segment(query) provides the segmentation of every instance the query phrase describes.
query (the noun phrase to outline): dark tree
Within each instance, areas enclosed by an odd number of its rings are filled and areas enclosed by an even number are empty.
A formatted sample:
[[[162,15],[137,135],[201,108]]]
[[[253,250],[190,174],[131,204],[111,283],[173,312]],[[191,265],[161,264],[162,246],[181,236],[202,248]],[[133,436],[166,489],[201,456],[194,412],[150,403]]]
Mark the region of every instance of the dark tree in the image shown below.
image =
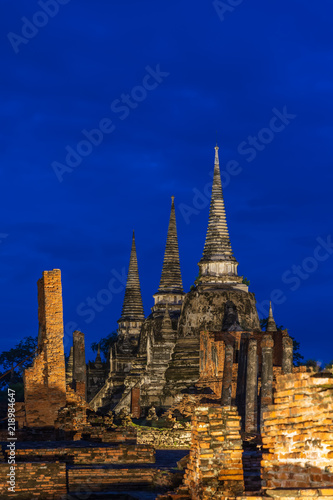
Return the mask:
[[[22,378],[24,369],[31,365],[37,346],[37,337],[28,336],[23,339],[16,345],[8,351],[3,351],[0,355],[0,363],[1,369],[0,376],[4,375],[9,369],[11,372],[0,379],[0,386],[2,387],[7,386],[8,382],[15,383],[23,383],[23,378]]]
[[[309,359],[303,364],[306,366],[310,368],[314,368],[316,370],[320,369],[319,368],[317,361],[313,359]]]
[[[294,366],[300,366],[304,364],[303,359],[304,361],[304,357],[300,352],[300,342],[296,341],[294,337],[290,335],[290,338],[292,338],[293,344],[293,362]]]
[[[100,345],[100,350],[104,357],[106,361],[108,358],[109,349],[113,346],[117,339],[117,333],[115,332],[111,332],[110,334],[103,338],[98,342],[94,342],[91,344],[91,348],[93,352],[97,352],[98,348],[98,345]]]
[[[24,390],[23,385],[23,372],[32,363],[37,346],[37,337],[28,336],[24,338],[15,346],[8,351],[3,351],[0,355],[0,401],[7,401],[7,388],[9,387],[15,391],[15,397],[16,401],[23,401]]]

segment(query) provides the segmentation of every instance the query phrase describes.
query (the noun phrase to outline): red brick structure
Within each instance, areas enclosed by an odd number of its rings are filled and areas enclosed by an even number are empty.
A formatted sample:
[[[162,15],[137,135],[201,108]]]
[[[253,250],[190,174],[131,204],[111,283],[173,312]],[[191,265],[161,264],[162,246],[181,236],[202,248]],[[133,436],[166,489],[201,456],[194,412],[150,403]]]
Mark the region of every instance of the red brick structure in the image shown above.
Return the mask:
[[[155,451],[153,446],[145,445],[136,445],[120,444],[101,447],[96,446],[87,448],[79,447],[38,448],[16,448],[16,458],[17,462],[34,462],[38,461],[45,462],[54,462],[59,461],[70,464],[102,464],[106,463],[110,464],[131,463],[155,463]],[[5,450],[4,453],[7,459],[9,455],[9,451]]]
[[[291,372],[293,355],[292,340],[286,331],[257,332],[233,331],[211,332],[203,331],[200,335],[200,377],[196,385],[200,388],[209,387],[221,400],[222,405],[236,405],[242,420],[242,428],[248,432],[259,432],[260,428],[259,415],[272,400],[274,378],[284,370],[287,373]]]
[[[63,342],[64,329],[63,324],[63,309],[62,298],[61,271],[56,269],[51,271],[44,271],[43,276],[38,282],[38,317],[39,323],[38,350],[32,366],[24,371],[24,388],[26,423],[27,427],[34,427],[53,426],[56,419],[58,410],[65,405],[66,399],[65,362]]]
[[[262,465],[263,486],[265,489],[284,488],[304,489],[309,488],[333,488],[333,374],[327,373],[301,372],[278,377],[276,383],[276,391],[274,397],[274,404],[269,406],[263,414],[264,425],[263,432],[263,444],[266,450],[263,456]]]
[[[219,499],[225,496],[234,496],[244,492],[244,484],[242,460],[242,443],[240,435],[240,418],[235,407],[220,407],[216,405],[209,406],[199,406],[195,411],[192,420],[192,439],[189,463],[187,467],[184,479],[184,485],[188,488],[192,500],[204,500]]]
[[[15,492],[8,491],[8,476],[9,468],[8,463],[0,464],[0,496],[2,500],[19,499],[41,499],[46,498],[52,500],[59,500],[65,497],[67,491],[66,480],[66,464],[57,462],[53,463],[34,462],[32,463],[16,463],[16,481]]]
[[[140,387],[133,387],[131,390],[131,412],[132,418],[136,418],[136,419],[140,418],[141,414],[140,399]]]

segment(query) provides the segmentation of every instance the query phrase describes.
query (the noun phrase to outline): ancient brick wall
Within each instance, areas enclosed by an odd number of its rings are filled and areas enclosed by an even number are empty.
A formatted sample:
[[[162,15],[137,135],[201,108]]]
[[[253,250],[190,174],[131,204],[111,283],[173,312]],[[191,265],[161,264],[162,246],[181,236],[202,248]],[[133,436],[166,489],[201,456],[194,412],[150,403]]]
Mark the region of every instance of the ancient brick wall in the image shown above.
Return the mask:
[[[240,418],[235,407],[221,407],[217,406],[199,406],[195,411],[192,420],[192,439],[189,463],[185,472],[184,485],[188,487],[192,500],[208,500],[221,498],[225,495],[231,496],[242,493],[244,489],[242,458],[242,442],[240,436]]]
[[[178,477],[178,485],[181,478],[181,473],[174,473],[163,470],[148,468],[135,468],[128,469],[124,468],[118,469],[81,469],[76,468],[68,470],[68,488],[70,493],[74,493],[80,491],[87,499],[90,492],[100,492],[128,488],[138,489],[148,487],[160,487],[173,488]]]
[[[16,458],[17,462],[45,461],[50,462],[60,461],[72,464],[102,464],[107,463],[111,464],[118,463],[155,463],[155,451],[152,446],[144,445],[117,445],[119,446],[85,448],[81,447],[47,448],[34,448],[16,449]],[[7,452],[5,449],[5,456],[7,456]]]
[[[59,500],[65,495],[67,490],[66,483],[66,465],[59,463],[16,463],[16,481],[15,493],[8,491],[8,484],[7,484],[9,469],[8,463],[0,463],[0,498],[4,500],[16,498],[20,500],[41,498],[42,499]]]
[[[224,497],[219,497],[219,500],[292,500],[315,500],[319,499],[324,500],[332,500],[333,494],[333,488],[319,488],[317,489],[304,489],[293,490],[295,489],[287,490],[286,489],[280,490],[275,489],[273,490],[267,491],[267,495],[264,494],[240,496],[232,497],[228,496]],[[180,487],[174,492],[169,492],[166,494],[162,494],[157,496],[156,500],[193,500],[185,487]],[[210,500],[214,500],[213,496]]]
[[[225,356],[225,341],[227,337],[229,341],[233,341],[235,346],[234,361],[232,371],[232,398],[236,399],[237,392],[238,370],[238,362],[236,362],[240,348],[241,332],[232,332],[232,334],[217,332],[209,332],[203,331],[200,335],[200,378],[196,385],[201,388],[204,387],[209,387],[219,397],[221,397],[222,391]]]
[[[221,340],[215,340],[215,333],[204,331],[200,333],[200,378],[197,384],[201,387],[210,387],[216,395],[221,396],[222,390],[223,371],[225,351],[225,343]]]
[[[269,406],[267,410],[263,415],[264,422],[263,437],[263,443],[266,453],[263,454],[262,469],[263,487],[268,488],[318,488],[333,487],[333,375],[328,373],[301,372],[279,376],[276,381],[276,390],[274,398],[274,404]]]
[[[140,444],[152,445],[156,449],[189,449],[191,444],[191,429],[170,429],[146,427],[137,427],[137,443]]]
[[[82,433],[82,438],[85,440],[90,440],[96,442],[110,443],[118,444],[116,443],[141,444],[148,444],[150,443],[137,442],[137,427],[122,428],[115,428],[111,430],[106,430],[98,427],[94,427],[91,429],[89,429],[89,434]]]
[[[62,297],[61,274],[60,270],[43,271],[43,276],[38,282],[38,316],[39,322],[38,353],[34,360],[33,365],[24,371],[24,387],[26,422],[27,426],[35,427],[50,426],[54,425],[58,410],[65,405],[66,397],[65,364],[63,341],[63,312]]]

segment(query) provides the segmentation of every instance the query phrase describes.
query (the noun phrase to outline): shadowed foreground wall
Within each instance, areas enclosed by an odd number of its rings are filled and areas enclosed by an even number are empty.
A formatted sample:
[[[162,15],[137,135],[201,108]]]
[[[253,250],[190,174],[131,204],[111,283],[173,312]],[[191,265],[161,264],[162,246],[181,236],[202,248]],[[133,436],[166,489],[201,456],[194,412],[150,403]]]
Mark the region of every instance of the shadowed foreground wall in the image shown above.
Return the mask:
[[[0,464],[0,496],[2,500],[14,498],[20,500],[30,500],[39,498],[41,499],[59,500],[64,497],[67,491],[66,482],[66,464],[57,462],[51,463],[36,462],[34,463],[16,463],[16,483],[15,492],[9,492],[7,483],[8,477],[9,467],[7,463]]]

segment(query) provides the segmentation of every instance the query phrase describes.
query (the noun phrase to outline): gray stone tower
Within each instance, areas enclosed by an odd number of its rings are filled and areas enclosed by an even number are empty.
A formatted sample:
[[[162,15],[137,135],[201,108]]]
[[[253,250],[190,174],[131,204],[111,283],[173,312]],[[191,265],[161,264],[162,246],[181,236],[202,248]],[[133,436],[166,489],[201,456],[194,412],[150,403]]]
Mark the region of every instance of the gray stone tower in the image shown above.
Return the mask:
[[[213,183],[207,233],[203,255],[198,265],[200,273],[197,285],[190,292],[186,294],[178,324],[177,341],[169,366],[165,373],[166,381],[164,391],[170,405],[174,395],[194,384],[199,379],[199,340],[201,331],[260,331],[260,325],[255,303],[254,294],[248,292],[248,287],[242,283],[243,279],[237,273],[238,263],[232,252],[227,224],[221,181],[218,150],[216,145]]]
[[[144,314],[139,277],[137,257],[134,230],[133,232],[131,252],[123,305],[121,317],[118,321],[118,337],[109,354],[110,366],[109,374],[104,385],[93,397],[90,402],[94,409],[102,407],[114,407],[119,401],[125,388],[124,381],[131,369],[137,352],[139,341],[141,328],[144,321]]]
[[[219,162],[218,149],[216,145],[215,152],[214,173],[211,200],[207,233],[202,257],[199,263],[199,284],[210,287],[214,285],[220,286],[225,283],[234,289],[239,289],[244,291],[248,291],[247,285],[242,284],[242,278],[237,275],[238,262],[234,256],[232,251],[227,224],[224,200],[223,195]]]
[[[118,334],[125,342],[125,337],[129,341],[131,341],[137,345],[138,340],[142,324],[144,320],[144,314],[139,277],[137,257],[135,241],[135,235],[133,230],[132,245],[127,280],[123,305],[121,317],[118,321]]]
[[[171,209],[164,258],[161,277],[158,292],[154,296],[154,305],[151,311],[164,313],[167,304],[170,311],[180,311],[184,296],[180,265],[178,242],[176,221],[174,201],[174,197],[172,195]]]
[[[134,386],[141,378],[141,405],[148,407],[152,404],[159,406],[164,404],[162,390],[165,383],[164,373],[167,368],[175,345],[178,322],[185,294],[183,288],[181,275],[177,232],[174,200],[172,196],[171,209],[165,251],[160,282],[158,290],[154,295],[154,304],[152,312],[144,322],[141,330],[138,354],[136,359],[133,363],[131,371],[125,382],[128,388]]]

